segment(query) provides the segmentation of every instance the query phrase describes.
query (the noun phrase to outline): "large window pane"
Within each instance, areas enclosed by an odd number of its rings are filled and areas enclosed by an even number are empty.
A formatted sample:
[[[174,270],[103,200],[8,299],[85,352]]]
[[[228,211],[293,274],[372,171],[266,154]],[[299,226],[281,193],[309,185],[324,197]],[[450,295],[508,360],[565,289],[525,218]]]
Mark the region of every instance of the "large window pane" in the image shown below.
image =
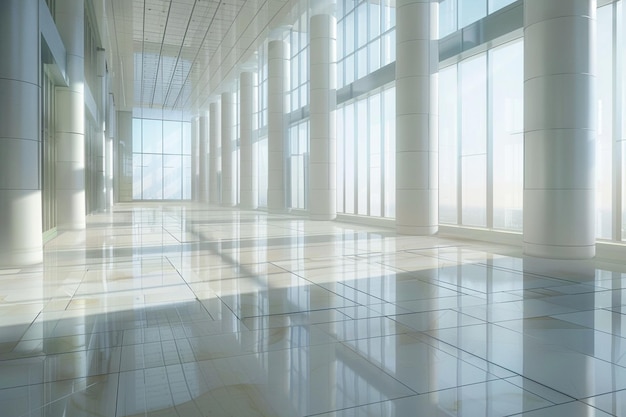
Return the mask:
[[[383,91],[384,105],[383,111],[385,119],[384,124],[384,185],[385,189],[384,202],[384,217],[395,218],[395,212],[396,184],[395,180],[396,174],[396,132],[395,87]]]
[[[461,76],[461,96],[462,116],[461,125],[462,143],[461,147],[462,151],[462,155],[467,155],[482,154],[486,153],[486,132],[487,81],[486,54],[481,54],[476,57],[464,61],[460,64]]]
[[[355,139],[354,126],[354,104],[350,104],[345,107],[345,117],[344,121],[345,129],[345,206],[345,212],[351,214],[355,213],[354,203],[355,195],[355,147],[354,143]]]
[[[181,122],[169,121],[163,121],[163,154],[182,154],[182,126]]]
[[[493,135],[493,227],[503,229],[522,231],[523,169],[523,43],[518,41],[493,50],[490,54],[492,105],[491,123]]]
[[[192,176],[191,161],[192,156],[187,155],[182,156],[183,162],[183,183],[182,198],[189,200],[192,198],[191,179]]]
[[[183,176],[182,155],[163,155],[163,198],[166,200],[182,199],[182,182]]]
[[[506,6],[515,2],[515,0],[489,0],[489,13],[492,13]]]
[[[457,27],[457,0],[442,0],[439,5],[439,33],[440,39],[456,31]]]
[[[460,66],[461,72],[461,140],[462,170],[462,224],[486,227],[486,113],[487,109],[486,94],[487,90],[486,79],[486,54],[481,54],[476,57],[462,62]]]
[[[358,33],[357,40],[357,47],[361,47],[365,45],[368,39],[368,31],[367,22],[368,18],[367,13],[368,12],[367,7],[367,2],[363,2],[357,9],[357,15],[358,23],[357,31],[358,29],[357,35]]]
[[[597,121],[596,156],[596,237],[604,239],[611,239],[613,223],[612,219],[613,187],[613,58],[613,5],[608,5],[597,9],[597,47],[596,51],[597,85]]]
[[[183,143],[183,149],[182,153],[185,155],[191,155],[191,123],[187,122],[183,122],[185,123],[182,123],[182,131],[183,135],[182,139]]]
[[[145,119],[135,118],[133,122],[134,145],[133,186],[133,198],[148,200],[166,199],[170,200],[191,199],[191,160],[189,155],[189,168],[183,168],[182,152],[191,153],[191,126],[189,122],[169,120]],[[188,189],[188,193],[184,193],[183,189]]]
[[[375,94],[369,98],[369,152],[370,162],[369,167],[370,187],[369,185],[370,199],[370,216],[375,216],[379,217],[382,215],[381,164],[382,153],[381,144],[381,107],[380,102],[381,98],[381,94]]]
[[[133,153],[133,180],[132,191],[133,199],[138,200],[142,199],[143,192],[142,183],[142,154],[138,153]]]
[[[143,193],[143,200],[159,200],[163,199],[163,173],[162,154],[143,154],[143,161],[142,183]]]
[[[482,227],[486,227],[486,155],[462,156],[462,221],[464,225]]]
[[[163,131],[162,133],[163,124],[161,120],[157,120],[143,119],[142,146],[141,152],[146,153],[157,153],[161,154],[163,151],[162,142],[163,144]]]
[[[351,13],[346,16],[345,21],[345,29],[346,33],[345,42],[345,51],[346,55],[351,54],[355,49],[355,41],[354,37],[355,33],[354,14],[355,13]]]
[[[258,183],[258,202],[259,206],[263,207],[267,207],[268,176],[268,138],[264,136],[258,143],[258,169],[257,173]]]
[[[486,16],[487,12],[487,7],[486,0],[458,0],[459,14],[459,27],[462,28]]]
[[[366,123],[363,122],[368,119],[367,108],[367,100],[362,100],[357,103],[357,136],[357,147],[358,157],[357,161],[358,179],[358,214],[363,215],[368,215],[368,127]]]
[[[142,153],[142,126],[141,119],[134,118],[132,121],[132,152],[138,153]]]
[[[458,101],[457,87],[457,66],[453,65],[440,71],[439,78],[439,199],[439,219],[441,223],[458,224],[457,206],[458,147],[457,114]]]

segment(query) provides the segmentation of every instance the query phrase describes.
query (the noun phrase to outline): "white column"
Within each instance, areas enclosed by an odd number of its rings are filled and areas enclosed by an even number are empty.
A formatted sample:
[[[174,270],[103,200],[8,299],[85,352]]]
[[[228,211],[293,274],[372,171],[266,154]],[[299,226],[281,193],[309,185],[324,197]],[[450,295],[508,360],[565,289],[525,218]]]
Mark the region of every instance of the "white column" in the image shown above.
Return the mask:
[[[210,150],[209,181],[210,203],[215,204],[219,204],[221,199],[220,183],[218,175],[221,169],[220,162],[221,159],[220,154],[221,130],[221,115],[220,102],[210,103],[210,109],[209,113],[210,119],[210,127],[209,144]]]
[[[310,126],[309,205],[310,218],[314,220],[332,220],[336,218],[336,117],[335,113],[336,103],[336,29],[337,23],[335,17],[329,14],[320,14],[311,17],[310,24]]]
[[[284,150],[287,133],[286,123],[287,99],[287,93],[289,85],[289,46],[286,42],[279,40],[273,40],[268,43],[268,210],[273,211],[286,211],[286,190],[285,167],[286,163]]]
[[[39,179],[40,114],[39,105],[40,88],[39,73],[40,63],[39,36],[39,2],[35,0],[2,0],[0,4],[0,54],[3,58],[0,63],[0,148],[0,268],[32,264],[42,262],[42,217],[41,194]]]
[[[191,167],[192,197],[192,201],[199,201],[199,136],[199,117],[192,117],[191,124]]]
[[[228,207],[232,207],[237,204],[236,195],[236,176],[234,172],[235,163],[233,152],[235,148],[235,124],[236,108],[235,93],[227,92],[221,94],[222,108],[221,118],[222,122],[221,126],[222,130],[221,142],[222,146],[222,205]]]
[[[95,137],[96,165],[96,190],[93,190],[96,196],[96,211],[106,210],[106,142],[106,138],[104,130],[100,128],[98,128],[95,133]]]
[[[132,201],[133,191],[132,193],[133,181],[132,175],[133,167],[132,144],[133,140],[132,117],[132,111],[117,111],[116,116],[116,157],[117,165],[115,171],[114,180],[116,188],[117,197],[116,202],[128,202]]]
[[[57,146],[56,182],[57,204],[57,220],[59,229],[79,230],[85,228],[85,142],[84,85],[85,81],[84,72],[84,0],[65,0],[56,3],[56,21],[59,32],[66,48],[67,70],[69,81],[69,88],[58,88],[56,92],[57,107],[56,136]]]
[[[257,181],[256,175],[257,171],[257,156],[252,147],[252,133],[254,129],[254,117],[256,100],[254,92],[254,74],[251,72],[242,72],[240,76],[240,179],[240,197],[241,207],[247,209],[256,209],[258,200]]]
[[[198,136],[199,146],[198,144],[199,154],[198,160],[199,166],[199,178],[198,182],[199,194],[199,202],[207,202],[209,195],[208,172],[208,158],[207,151],[209,127],[209,119],[205,112],[199,117],[198,124]]]
[[[595,108],[595,70],[594,59],[596,39],[596,0],[525,0],[524,5],[524,153],[524,251],[527,255],[552,258],[583,259],[595,256],[594,198]]]
[[[106,167],[105,171],[106,179],[105,185],[106,187],[106,198],[105,211],[111,211],[113,204],[113,161],[114,155],[113,150],[114,136],[107,136],[105,144],[105,159]]]
[[[437,42],[438,24],[438,2],[429,0],[397,0],[396,47],[396,228],[398,233],[422,235],[429,235],[438,232],[438,86],[438,46]]]

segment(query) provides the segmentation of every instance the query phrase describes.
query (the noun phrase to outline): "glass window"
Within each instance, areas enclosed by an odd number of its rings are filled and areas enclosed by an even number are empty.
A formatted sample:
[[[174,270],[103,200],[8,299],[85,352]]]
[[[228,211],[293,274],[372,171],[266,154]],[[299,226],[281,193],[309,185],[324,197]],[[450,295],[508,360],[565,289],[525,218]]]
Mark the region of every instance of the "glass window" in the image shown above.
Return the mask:
[[[133,154],[133,199],[140,200],[156,200],[165,199],[170,200],[191,199],[191,126],[190,122],[134,118],[133,123],[133,139],[135,148]],[[184,167],[183,152],[187,153],[188,163]]]
[[[492,13],[506,6],[515,2],[515,0],[489,0],[489,13]]]
[[[355,33],[354,17],[354,13],[351,13],[346,16],[345,21],[345,47],[346,55],[348,55],[355,51],[355,41],[354,37]]]
[[[134,118],[132,121],[132,151],[136,153],[142,152],[142,126],[141,119]]]
[[[357,61],[356,65],[357,71],[357,79],[360,79],[368,74],[368,64],[367,47],[364,47],[357,52]]]
[[[367,122],[368,118],[367,109],[367,100],[362,100],[357,102],[357,115],[356,119],[357,133],[356,138],[358,158],[357,159],[358,181],[358,214],[363,215],[368,215],[368,167],[369,163],[368,152],[368,127]]]
[[[368,11],[368,7],[367,1],[359,5],[357,9],[358,26],[357,29],[357,47],[362,47],[367,43],[368,37],[368,17],[367,15]]]
[[[183,183],[182,198],[188,200],[192,199],[192,191],[191,187],[192,179],[191,180],[192,174],[191,161],[192,157],[189,155],[182,156],[183,164]]]
[[[141,197],[145,200],[159,200],[163,199],[163,158],[162,154],[143,154],[142,186],[143,196]]]
[[[369,20],[370,24],[369,31],[369,36],[371,40],[379,36],[381,32],[381,26],[380,22],[381,18],[380,8],[381,10],[380,0],[374,1],[370,0],[369,7],[370,18]]]
[[[457,29],[457,0],[442,0],[439,5],[439,33],[440,39],[456,31]]]
[[[380,39],[373,40],[368,46],[369,50],[369,72],[373,72],[377,70],[381,67],[381,55],[380,46],[381,42]]]
[[[473,58],[463,61],[460,66],[461,74],[461,100],[462,112],[461,117],[462,151],[462,155],[467,155],[482,154],[486,153],[486,111],[487,81],[486,54],[481,54]]]
[[[461,78],[461,144],[462,166],[462,224],[472,226],[486,226],[486,154],[486,119],[487,103],[486,54],[482,54],[464,61],[460,64]]]
[[[163,142],[162,121],[158,120],[143,119],[142,140],[142,153],[157,153],[161,154],[163,150],[162,143]]]
[[[486,227],[486,154],[480,155],[463,156],[462,159],[462,221],[464,225],[482,227]]]
[[[191,147],[191,123],[187,122],[183,122],[185,123],[182,123],[182,132],[183,136],[182,139],[183,145],[183,149],[182,153],[186,155],[190,155],[192,154]]]
[[[457,206],[458,145],[457,114],[458,101],[457,88],[457,66],[454,65],[441,70],[439,74],[439,222],[453,224],[458,224]]]
[[[396,119],[395,86],[384,91],[383,95],[384,105],[383,110],[385,119],[384,124],[384,187],[385,191],[384,196],[384,216],[394,218],[395,214],[396,182],[395,183],[396,171],[395,163],[396,159]]]
[[[133,174],[132,191],[133,199],[138,200],[142,199],[142,153],[134,153],[132,157],[133,165]]]
[[[459,28],[462,28],[486,16],[487,12],[487,7],[486,0],[458,0],[458,9]]]
[[[524,152],[523,133],[523,45],[522,41],[516,41],[490,51],[491,97],[491,105],[492,113],[490,117],[493,139],[493,228],[522,231],[523,190],[523,156]]]
[[[596,167],[596,237],[610,240],[613,236],[613,223],[612,219],[613,207],[613,5],[609,4],[597,10],[596,66],[597,70],[597,106]]]
[[[168,200],[175,200],[182,198],[183,163],[181,155],[163,155],[163,199]]]
[[[350,104],[345,107],[344,119],[345,133],[345,186],[345,212],[351,214],[355,213],[355,152],[354,111],[354,104]]]
[[[355,78],[355,63],[354,65],[355,54],[351,55],[345,59],[345,84],[349,84],[353,82],[354,82]]]
[[[369,158],[370,162],[369,167],[369,174],[370,182],[369,186],[370,200],[370,211],[369,215],[380,217],[382,214],[382,195],[381,160],[382,156],[381,141],[381,95],[377,93],[373,95],[369,98]]]
[[[259,206],[263,207],[267,207],[268,178],[268,137],[264,137],[259,140],[258,145],[258,164],[257,162],[258,170],[257,174],[258,182],[258,200]]]
[[[182,125],[180,122],[170,121],[163,121],[163,154],[180,154],[182,151]]]

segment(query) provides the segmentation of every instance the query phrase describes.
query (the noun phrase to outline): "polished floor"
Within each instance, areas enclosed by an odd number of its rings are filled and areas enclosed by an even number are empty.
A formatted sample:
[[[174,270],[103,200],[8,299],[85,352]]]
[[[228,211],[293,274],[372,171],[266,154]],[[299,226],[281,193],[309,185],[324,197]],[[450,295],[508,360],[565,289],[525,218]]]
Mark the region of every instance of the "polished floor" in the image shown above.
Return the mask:
[[[517,248],[442,238],[400,236],[387,229],[333,222],[313,222],[303,218],[189,205],[130,204],[117,206],[113,213],[90,216],[86,232],[64,232],[45,246],[45,264],[30,268],[0,271],[0,417],[34,416],[192,416],[312,416],[341,417],[392,416],[626,416],[626,262],[557,262],[522,258]]]

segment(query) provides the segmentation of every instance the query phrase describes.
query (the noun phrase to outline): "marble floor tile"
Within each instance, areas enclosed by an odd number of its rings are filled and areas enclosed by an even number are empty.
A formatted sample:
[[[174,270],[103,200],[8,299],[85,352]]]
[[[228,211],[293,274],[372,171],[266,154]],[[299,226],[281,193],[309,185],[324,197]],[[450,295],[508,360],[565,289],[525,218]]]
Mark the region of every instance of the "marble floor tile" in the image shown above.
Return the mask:
[[[95,415],[110,417],[304,416],[569,416],[626,416],[626,263],[601,260],[567,262],[523,257],[520,248],[441,236],[398,236],[393,229],[336,222],[314,222],[303,216],[239,210],[193,203],[123,203],[108,213],[90,215],[85,230],[61,232],[44,246],[44,263],[26,268],[0,270],[0,417],[81,417]]]
[[[443,417],[456,416],[505,416],[543,408],[553,405],[552,403],[531,393],[502,380],[495,380],[431,393],[394,400],[381,402],[354,408],[350,408],[320,415],[326,417],[371,417],[386,416],[393,417],[414,416],[418,415]]]

